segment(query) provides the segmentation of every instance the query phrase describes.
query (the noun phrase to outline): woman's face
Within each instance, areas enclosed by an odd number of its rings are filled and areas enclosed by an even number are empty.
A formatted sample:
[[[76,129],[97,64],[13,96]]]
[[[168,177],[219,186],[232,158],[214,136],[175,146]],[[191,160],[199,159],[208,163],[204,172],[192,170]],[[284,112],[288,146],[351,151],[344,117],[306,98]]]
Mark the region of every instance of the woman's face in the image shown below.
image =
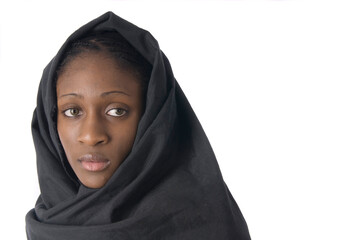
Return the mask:
[[[69,162],[72,168],[82,184],[90,188],[102,188],[130,152],[135,138],[138,124],[144,108],[141,86],[138,79],[128,71],[121,69],[113,59],[104,54],[98,53],[85,53],[70,61],[58,77],[57,86],[58,121],[57,125],[59,136]]]

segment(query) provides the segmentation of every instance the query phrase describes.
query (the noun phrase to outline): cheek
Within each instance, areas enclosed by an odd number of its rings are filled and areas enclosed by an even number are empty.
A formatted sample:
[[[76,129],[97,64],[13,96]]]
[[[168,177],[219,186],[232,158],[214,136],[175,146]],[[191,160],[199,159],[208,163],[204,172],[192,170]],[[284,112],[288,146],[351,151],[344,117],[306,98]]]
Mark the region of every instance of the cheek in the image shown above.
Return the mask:
[[[137,130],[138,122],[134,121],[130,121],[126,124],[124,124],[118,125],[113,127],[111,132],[113,133],[112,136],[113,143],[116,147],[118,146],[122,146],[119,148],[123,150],[121,151],[130,151],[133,145],[133,143],[135,139]]]
[[[62,145],[66,153],[68,153],[71,148],[76,140],[76,128],[70,124],[67,124],[63,121],[58,119],[58,121],[57,128],[59,137]]]

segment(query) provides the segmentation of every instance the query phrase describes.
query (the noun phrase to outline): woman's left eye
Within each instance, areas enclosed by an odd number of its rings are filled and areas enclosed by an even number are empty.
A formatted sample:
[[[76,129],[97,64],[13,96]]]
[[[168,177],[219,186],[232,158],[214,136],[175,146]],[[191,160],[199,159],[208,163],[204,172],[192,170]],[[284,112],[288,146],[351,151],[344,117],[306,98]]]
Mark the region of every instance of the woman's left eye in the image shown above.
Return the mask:
[[[119,108],[115,108],[111,109],[105,113],[111,116],[120,117],[126,114],[127,112],[126,110]]]

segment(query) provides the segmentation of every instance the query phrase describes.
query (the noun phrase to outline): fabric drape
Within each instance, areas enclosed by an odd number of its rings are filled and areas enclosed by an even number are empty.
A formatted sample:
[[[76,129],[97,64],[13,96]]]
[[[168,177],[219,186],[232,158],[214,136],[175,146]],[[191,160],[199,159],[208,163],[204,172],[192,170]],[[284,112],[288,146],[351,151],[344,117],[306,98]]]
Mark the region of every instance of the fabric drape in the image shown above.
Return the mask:
[[[209,142],[194,112],[173,75],[169,61],[159,47],[157,42],[150,33],[130,23],[111,12],[107,12],[74,32],[65,42],[58,53],[44,69],[38,92],[37,105],[33,115],[32,126],[33,139],[36,151],[38,176],[41,193],[34,208],[26,216],[26,232],[29,240],[48,240],[71,239],[81,240],[134,239],[214,239],[218,240],[227,239],[250,240],[246,223],[236,203],[222,178],[216,159]],[[153,66],[146,96],[146,109],[139,123],[136,138],[130,153],[103,188],[97,189],[90,189],[79,183],[68,163],[57,132],[56,69],[67,46],[73,41],[92,31],[106,31],[117,31]]]

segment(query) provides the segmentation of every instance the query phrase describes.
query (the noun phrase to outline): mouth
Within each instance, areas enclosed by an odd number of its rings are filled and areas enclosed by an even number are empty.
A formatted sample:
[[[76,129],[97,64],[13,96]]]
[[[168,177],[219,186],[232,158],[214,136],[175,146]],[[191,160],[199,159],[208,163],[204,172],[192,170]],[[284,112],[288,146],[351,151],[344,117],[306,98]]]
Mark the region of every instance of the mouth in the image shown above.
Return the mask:
[[[91,172],[99,172],[104,170],[109,167],[110,163],[110,160],[107,159],[103,156],[100,154],[92,153],[90,154],[86,154],[80,157],[78,160],[81,164],[84,169]]]

